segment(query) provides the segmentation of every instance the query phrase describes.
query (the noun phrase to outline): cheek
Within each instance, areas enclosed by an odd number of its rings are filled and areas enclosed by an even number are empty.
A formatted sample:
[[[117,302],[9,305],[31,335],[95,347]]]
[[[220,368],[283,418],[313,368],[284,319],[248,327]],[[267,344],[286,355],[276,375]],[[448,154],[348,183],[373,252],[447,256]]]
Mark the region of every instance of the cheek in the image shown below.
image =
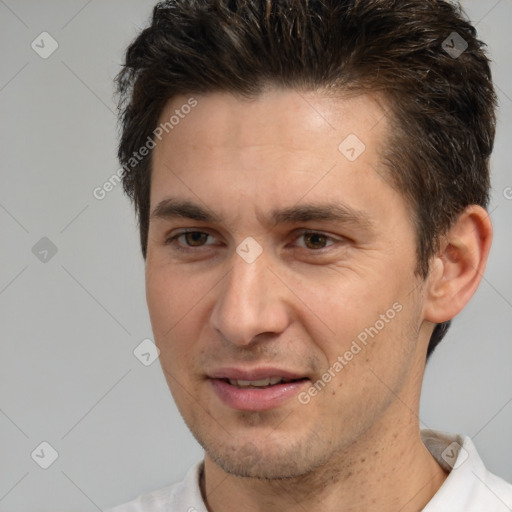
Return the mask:
[[[146,299],[155,335],[160,337],[168,332],[183,319],[185,318],[188,312],[192,313],[193,302],[197,302],[198,290],[197,285],[190,283],[190,281],[179,268],[168,264],[152,264],[148,262],[146,269]]]
[[[165,371],[171,372],[176,375],[186,373],[194,361],[194,341],[200,339],[200,331],[206,322],[205,311],[208,292],[211,288],[206,281],[195,283],[178,269],[168,269],[151,270],[146,272],[146,299],[156,345],[160,351],[160,361]]]
[[[364,347],[364,341],[376,338],[382,338],[399,316],[401,287],[397,280],[390,278],[380,280],[378,275],[362,276],[352,272],[346,272],[342,275],[336,274],[336,278],[319,282],[304,282],[302,286],[302,293],[307,293],[308,299],[307,303],[314,315],[308,314],[314,321],[309,322],[310,328],[316,332],[311,334],[322,346],[323,351],[332,358],[342,354],[349,349],[352,341],[359,339]]]
[[[188,305],[187,289],[182,286],[177,275],[162,271],[156,272],[152,271],[146,273],[146,299],[155,341],[161,353],[161,359],[165,357],[166,352],[169,350],[173,340],[179,339],[175,334],[182,326],[183,321],[186,320]]]
[[[379,406],[378,400],[391,396],[388,388],[398,389],[406,371],[410,366],[415,347],[416,329],[419,319],[415,301],[404,282],[386,280],[387,286],[375,287],[365,282],[347,286],[323,306],[331,320],[330,328],[336,332],[324,338],[318,332],[313,337],[326,365],[324,370],[334,375],[329,386],[330,400],[334,400],[344,408],[357,396],[356,402],[367,402],[370,408]],[[329,374],[324,374],[323,379],[330,379]],[[363,414],[356,409],[352,414]],[[320,301],[321,293],[315,298]]]
[[[169,280],[165,278],[162,274],[146,270],[146,300],[153,330],[157,343],[165,332],[172,327],[173,323],[172,315],[175,308],[175,296],[170,292],[171,289]]]

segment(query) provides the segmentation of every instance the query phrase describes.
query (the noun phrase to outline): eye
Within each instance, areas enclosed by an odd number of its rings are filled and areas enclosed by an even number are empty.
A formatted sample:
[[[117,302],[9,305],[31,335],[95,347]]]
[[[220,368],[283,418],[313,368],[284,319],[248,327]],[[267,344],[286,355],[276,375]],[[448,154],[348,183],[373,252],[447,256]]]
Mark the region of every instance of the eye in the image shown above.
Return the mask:
[[[212,245],[212,243],[207,243],[209,236],[213,242],[213,237],[209,234],[205,232],[197,231],[186,231],[174,235],[168,238],[165,242],[167,244],[174,244],[177,240],[182,246],[189,247],[201,247],[207,245]]]
[[[303,244],[297,243],[299,247],[311,250],[320,250],[334,244],[337,240],[332,237],[320,232],[307,231],[301,233],[296,240],[303,240]]]

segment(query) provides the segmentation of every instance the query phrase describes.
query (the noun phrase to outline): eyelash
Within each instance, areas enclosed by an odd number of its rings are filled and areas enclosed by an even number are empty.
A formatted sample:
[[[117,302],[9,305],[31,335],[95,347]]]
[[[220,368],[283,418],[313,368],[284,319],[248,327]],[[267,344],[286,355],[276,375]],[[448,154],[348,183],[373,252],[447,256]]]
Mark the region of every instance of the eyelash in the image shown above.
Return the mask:
[[[204,235],[213,236],[209,233],[197,230],[189,230],[180,232],[170,237],[165,240],[165,245],[174,245],[175,249],[188,252],[207,247],[212,244],[198,246],[194,247],[186,244],[179,245],[177,242],[180,237],[193,233],[206,234]],[[320,252],[344,240],[342,240],[326,234],[320,231],[308,230],[302,230],[294,237],[294,241],[306,235],[319,235],[324,238],[329,242],[333,242],[319,249],[310,249],[306,247],[299,247],[301,249],[312,252]]]

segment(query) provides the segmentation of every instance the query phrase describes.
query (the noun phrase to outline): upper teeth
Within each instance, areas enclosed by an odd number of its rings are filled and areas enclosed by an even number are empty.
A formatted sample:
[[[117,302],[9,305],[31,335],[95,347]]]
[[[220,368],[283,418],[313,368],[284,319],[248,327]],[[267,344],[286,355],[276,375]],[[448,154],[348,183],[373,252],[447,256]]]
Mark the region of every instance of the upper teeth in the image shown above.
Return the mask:
[[[229,383],[236,386],[241,387],[247,387],[251,386],[260,387],[264,387],[270,385],[274,385],[283,382],[288,382],[290,380],[279,377],[273,377],[271,378],[267,378],[258,380],[250,381],[233,379],[229,379]]]

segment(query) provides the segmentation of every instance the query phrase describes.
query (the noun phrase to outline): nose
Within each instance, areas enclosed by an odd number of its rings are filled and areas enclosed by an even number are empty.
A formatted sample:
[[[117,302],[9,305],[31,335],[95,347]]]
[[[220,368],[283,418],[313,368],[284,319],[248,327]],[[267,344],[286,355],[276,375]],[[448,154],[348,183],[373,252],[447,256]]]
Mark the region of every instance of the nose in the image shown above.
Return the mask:
[[[233,344],[241,346],[250,344],[258,336],[264,334],[276,335],[282,333],[289,324],[289,312],[285,295],[285,288],[268,265],[267,259],[262,255],[251,263],[246,262],[235,251],[232,258],[232,268],[226,278],[222,280],[211,316],[211,322],[213,329],[220,333],[224,339]]]

